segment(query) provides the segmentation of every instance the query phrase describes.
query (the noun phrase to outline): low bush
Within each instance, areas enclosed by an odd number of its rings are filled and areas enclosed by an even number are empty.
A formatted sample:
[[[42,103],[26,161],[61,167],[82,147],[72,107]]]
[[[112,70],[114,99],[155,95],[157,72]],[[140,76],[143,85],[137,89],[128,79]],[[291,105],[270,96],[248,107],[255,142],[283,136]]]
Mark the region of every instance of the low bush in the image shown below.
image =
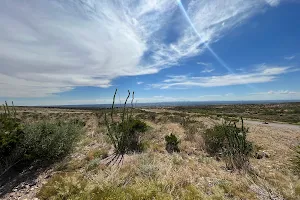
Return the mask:
[[[223,125],[217,125],[212,128],[208,129],[203,133],[203,137],[205,144],[205,148],[207,152],[211,155],[216,155],[222,152],[223,148],[225,144],[224,143],[225,140],[224,127]]]
[[[247,169],[249,162],[249,157],[252,151],[253,151],[253,147],[252,143],[247,140],[248,128],[244,128],[243,119],[241,119],[241,127],[238,127],[234,121],[234,123],[225,121],[222,125],[217,125],[211,129],[208,129],[203,135],[204,140],[207,152],[213,155],[217,155],[217,154],[221,155],[224,160],[228,169]]]
[[[166,149],[168,153],[179,152],[180,152],[180,150],[178,146],[180,142],[178,138],[173,134],[172,133],[169,135],[165,136],[166,145]]]
[[[20,120],[16,116],[16,111],[13,106],[11,109],[6,103],[4,106],[4,113],[1,113],[0,118],[0,176],[4,175],[9,169],[21,163],[23,164],[38,160],[53,162],[52,161],[62,158],[70,152],[83,127],[84,123],[78,120],[72,120],[68,122],[59,121],[51,122],[44,121],[30,124],[22,124]]]
[[[125,101],[122,114],[121,115],[121,120],[115,122],[114,114],[115,114],[114,110],[115,98],[117,93],[116,89],[113,99],[113,102],[110,115],[110,122],[105,112],[105,121],[108,132],[107,133],[109,140],[113,144],[114,148],[114,156],[108,164],[114,161],[117,162],[119,159],[119,162],[123,159],[124,154],[134,152],[140,152],[144,150],[144,146],[141,140],[141,134],[147,130],[147,125],[140,120],[133,117],[133,109],[134,91],[132,95],[131,107],[130,109],[126,107],[129,98],[131,94],[128,90],[128,95]]]
[[[24,137],[24,133],[19,119],[16,118],[16,111],[13,106],[11,109],[7,104],[6,101],[4,106],[3,104],[4,111],[5,112],[0,114],[0,172],[2,172],[8,165],[9,167],[9,163],[14,161],[16,159],[12,157],[18,157],[20,153],[18,149],[17,148],[22,141]]]
[[[48,122],[44,121],[26,125],[24,128],[25,136],[23,141],[21,145],[25,151],[24,150],[25,156],[29,159],[38,159],[50,161],[58,159],[68,154],[71,150],[81,130],[83,123],[72,120],[74,121],[66,122],[59,121],[53,122]]]

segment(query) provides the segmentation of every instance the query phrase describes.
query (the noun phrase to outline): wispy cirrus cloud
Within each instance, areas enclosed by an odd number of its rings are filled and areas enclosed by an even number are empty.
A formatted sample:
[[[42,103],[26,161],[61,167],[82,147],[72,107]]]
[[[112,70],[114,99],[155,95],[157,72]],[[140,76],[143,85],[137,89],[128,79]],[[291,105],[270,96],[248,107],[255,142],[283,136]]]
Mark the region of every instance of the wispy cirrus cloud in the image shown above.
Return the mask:
[[[291,55],[293,56],[285,56],[284,59],[287,60],[293,60],[295,57],[295,55]]]
[[[202,65],[208,67],[209,67],[213,64],[212,63],[198,62],[197,63],[198,65]]]
[[[198,62],[196,63],[199,65],[205,66],[204,67],[204,69],[200,72],[205,73],[209,73],[214,71],[215,70],[212,66],[212,63]]]
[[[208,67],[204,69],[200,72],[205,73],[209,73],[214,71],[215,69],[211,67]]]
[[[251,93],[251,95],[289,95],[300,94],[300,92],[298,92],[287,90],[277,90],[273,91],[275,90],[272,90],[265,92]]]
[[[110,87],[115,78],[123,76],[133,76],[156,73],[162,69],[177,64],[180,59],[197,55],[205,50],[204,43],[211,43],[216,41],[229,30],[255,14],[266,6],[275,6],[280,2],[276,0],[254,0],[250,1],[238,0],[215,0],[211,1],[193,0],[186,5],[187,12],[201,37],[200,41],[183,17],[178,17],[177,23],[181,25],[178,36],[174,41],[169,42],[164,39],[170,31],[169,23],[178,9],[177,0],[153,0],[149,1],[139,0],[69,0],[61,1],[57,0],[47,1],[34,0],[30,1],[15,0],[1,2],[0,13],[0,24],[1,28],[0,37],[0,97],[42,97],[71,90],[79,86]]]
[[[150,85],[154,88],[167,89],[171,88],[194,87],[214,87],[234,85],[240,85],[260,83],[270,82],[276,79],[281,75],[285,73],[291,72],[295,70],[291,67],[287,66],[265,66],[258,68],[254,71],[246,73],[232,74],[223,75],[215,76],[205,76],[201,77],[197,76],[189,76],[185,75],[177,76],[170,76],[165,80],[161,83],[154,84]]]
[[[140,82],[142,81],[136,83],[139,85],[140,85],[144,83],[145,82]]]

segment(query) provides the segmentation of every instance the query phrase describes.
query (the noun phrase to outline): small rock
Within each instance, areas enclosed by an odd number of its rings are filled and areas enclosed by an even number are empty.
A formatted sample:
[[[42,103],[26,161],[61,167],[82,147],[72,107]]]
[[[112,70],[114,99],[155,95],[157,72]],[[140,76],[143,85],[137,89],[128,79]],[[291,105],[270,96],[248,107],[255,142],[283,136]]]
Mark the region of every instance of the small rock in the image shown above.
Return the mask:
[[[51,177],[51,176],[52,175],[48,174],[43,178],[47,179]]]
[[[269,158],[270,156],[267,152],[263,151],[260,151],[255,154],[255,158],[260,159],[265,158]]]
[[[37,181],[35,180],[33,180],[27,184],[31,187],[37,184]]]

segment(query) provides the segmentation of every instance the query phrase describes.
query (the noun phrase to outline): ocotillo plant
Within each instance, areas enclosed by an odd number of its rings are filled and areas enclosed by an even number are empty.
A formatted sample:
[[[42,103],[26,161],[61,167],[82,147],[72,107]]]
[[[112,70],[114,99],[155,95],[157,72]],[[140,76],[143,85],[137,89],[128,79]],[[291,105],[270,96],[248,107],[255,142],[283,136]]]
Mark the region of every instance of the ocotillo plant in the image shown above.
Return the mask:
[[[10,110],[10,105],[9,107],[7,103],[6,100],[4,105],[3,103],[3,107],[4,113],[0,113],[0,117],[3,118],[9,118],[7,117],[12,118],[16,118],[16,110],[13,102],[12,100],[12,104],[11,109],[13,110]]]
[[[121,120],[114,119],[115,115],[115,111],[114,107],[115,103],[115,99],[117,92],[117,88],[114,94],[113,101],[110,113],[110,122],[105,112],[105,122],[107,129],[107,134],[114,148],[114,154],[109,158],[111,159],[107,164],[119,162],[120,163],[123,159],[125,154],[131,152],[139,152],[143,150],[143,146],[140,140],[141,135],[140,134],[146,131],[146,124],[140,120],[134,119],[133,115],[133,111],[134,91],[132,94],[131,107],[130,109],[126,107],[128,100],[131,95],[130,91],[128,89],[128,95],[124,103],[123,110],[121,114]]]

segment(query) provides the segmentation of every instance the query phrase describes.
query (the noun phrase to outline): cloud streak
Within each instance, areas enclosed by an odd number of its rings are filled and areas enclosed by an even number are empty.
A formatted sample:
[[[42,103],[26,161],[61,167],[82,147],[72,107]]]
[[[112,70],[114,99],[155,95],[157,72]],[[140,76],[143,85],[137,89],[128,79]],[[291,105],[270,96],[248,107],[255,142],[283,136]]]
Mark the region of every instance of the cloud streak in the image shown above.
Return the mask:
[[[115,78],[125,76],[133,76],[156,73],[163,69],[177,64],[183,58],[195,56],[205,50],[204,43],[211,43],[216,41],[232,28],[249,18],[267,5],[275,6],[280,2],[273,0],[255,0],[251,1],[237,0],[216,0],[212,1],[192,0],[187,6],[187,12],[201,37],[200,41],[183,17],[179,17],[175,23],[181,25],[177,38],[171,42],[164,40],[172,28],[169,23],[178,9],[177,0],[153,0],[149,1],[139,0],[104,0],[100,1],[92,0],[69,0],[61,1],[57,0],[47,1],[32,0],[32,1],[15,0],[2,2],[0,9],[0,92],[0,97],[42,97],[68,91],[80,86],[110,87]]]
[[[231,74],[215,76],[203,76],[203,77],[180,75],[182,76],[169,76],[169,78],[165,80],[161,83],[150,85],[154,88],[166,89],[175,88],[179,88],[186,87],[184,88],[193,87],[215,87],[235,85],[240,85],[269,82],[273,81],[283,74],[294,71],[295,70],[288,66],[270,66],[268,67],[264,66],[259,68],[254,71],[249,73]]]
[[[292,60],[296,57],[294,55],[292,56],[285,56],[284,59],[287,60]]]

